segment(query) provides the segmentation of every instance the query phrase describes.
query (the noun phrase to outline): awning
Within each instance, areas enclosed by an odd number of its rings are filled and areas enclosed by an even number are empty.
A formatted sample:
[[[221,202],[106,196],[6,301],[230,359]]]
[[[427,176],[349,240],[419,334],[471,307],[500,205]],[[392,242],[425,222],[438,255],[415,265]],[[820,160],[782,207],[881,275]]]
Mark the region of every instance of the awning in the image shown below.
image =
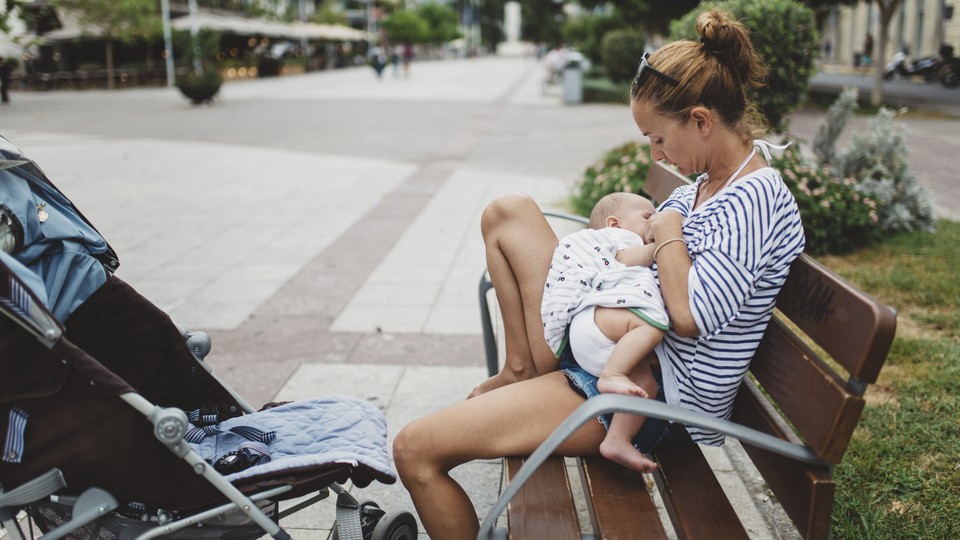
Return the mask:
[[[197,28],[241,35],[255,35],[276,38],[284,38],[293,40],[308,39],[318,39],[338,41],[359,41],[366,40],[367,33],[342,25],[336,25],[309,23],[290,23],[201,12],[193,16],[185,16],[174,19],[171,24],[174,29],[181,30],[190,30],[195,23]]]
[[[193,16],[193,22],[190,15],[175,18],[170,22],[173,28],[179,30],[191,30],[193,24],[202,29],[208,29],[220,32],[236,34],[295,40],[367,41],[367,33],[344,25],[339,25],[308,23],[291,23],[218,14],[202,11]],[[82,37],[97,37],[103,35],[103,29],[96,25],[82,25],[77,14],[69,10],[59,9],[58,14],[62,28],[45,33],[42,37],[44,41],[53,43],[78,40]]]

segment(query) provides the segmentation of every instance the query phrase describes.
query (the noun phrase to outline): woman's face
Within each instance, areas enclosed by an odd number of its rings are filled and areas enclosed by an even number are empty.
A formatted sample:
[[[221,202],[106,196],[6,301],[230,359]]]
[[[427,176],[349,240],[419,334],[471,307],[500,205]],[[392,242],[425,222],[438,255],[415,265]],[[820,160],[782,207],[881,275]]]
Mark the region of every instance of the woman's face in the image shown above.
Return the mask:
[[[647,102],[641,102],[633,101],[631,105],[632,114],[636,124],[643,135],[647,136],[650,140],[651,156],[654,161],[666,161],[678,167],[681,174],[686,175],[703,170],[698,162],[694,150],[699,139],[697,125],[693,122],[686,122],[682,123],[673,118],[665,116],[655,111],[652,105]]]

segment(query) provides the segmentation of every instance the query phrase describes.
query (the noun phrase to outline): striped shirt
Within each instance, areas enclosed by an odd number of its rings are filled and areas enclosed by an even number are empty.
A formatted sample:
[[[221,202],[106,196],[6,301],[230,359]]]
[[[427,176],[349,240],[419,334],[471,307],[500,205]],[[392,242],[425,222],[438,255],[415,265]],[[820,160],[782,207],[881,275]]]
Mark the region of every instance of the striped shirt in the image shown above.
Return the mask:
[[[799,212],[795,199],[775,169],[763,168],[739,179],[694,210],[693,205],[698,188],[706,179],[702,175],[695,183],[678,188],[657,210],[676,210],[684,216],[682,232],[692,263],[688,281],[690,308],[699,331],[699,337],[687,338],[668,331],[656,349],[663,373],[666,402],[723,419],[729,419],[736,394],[773,312],[776,296],[786,279],[791,262],[803,251],[805,240]],[[724,439],[723,434],[688,426],[692,439],[700,444],[721,445]]]

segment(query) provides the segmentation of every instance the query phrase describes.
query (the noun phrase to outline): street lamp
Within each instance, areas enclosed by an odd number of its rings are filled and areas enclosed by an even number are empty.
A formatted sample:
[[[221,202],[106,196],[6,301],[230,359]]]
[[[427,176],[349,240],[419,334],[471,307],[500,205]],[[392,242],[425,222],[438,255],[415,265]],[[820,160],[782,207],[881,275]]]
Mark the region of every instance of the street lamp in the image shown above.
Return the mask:
[[[201,49],[198,37],[197,9],[198,11],[196,0],[188,0],[191,34],[191,39],[194,53],[193,64],[195,74],[199,77],[202,73]]]

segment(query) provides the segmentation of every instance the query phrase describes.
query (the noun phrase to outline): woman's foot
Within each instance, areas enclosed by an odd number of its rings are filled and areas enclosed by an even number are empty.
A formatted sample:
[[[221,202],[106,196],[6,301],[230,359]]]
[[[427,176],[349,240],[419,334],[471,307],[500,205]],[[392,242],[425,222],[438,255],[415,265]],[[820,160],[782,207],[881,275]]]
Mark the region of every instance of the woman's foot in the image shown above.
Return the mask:
[[[597,386],[598,390],[602,393],[612,393],[626,395],[632,395],[647,398],[650,396],[642,388],[633,382],[630,378],[623,374],[602,374],[598,379]]]
[[[600,453],[606,458],[614,462],[642,473],[649,473],[654,471],[657,467],[656,463],[646,457],[633,446],[630,442],[616,440],[610,437],[606,437],[600,446]]]

